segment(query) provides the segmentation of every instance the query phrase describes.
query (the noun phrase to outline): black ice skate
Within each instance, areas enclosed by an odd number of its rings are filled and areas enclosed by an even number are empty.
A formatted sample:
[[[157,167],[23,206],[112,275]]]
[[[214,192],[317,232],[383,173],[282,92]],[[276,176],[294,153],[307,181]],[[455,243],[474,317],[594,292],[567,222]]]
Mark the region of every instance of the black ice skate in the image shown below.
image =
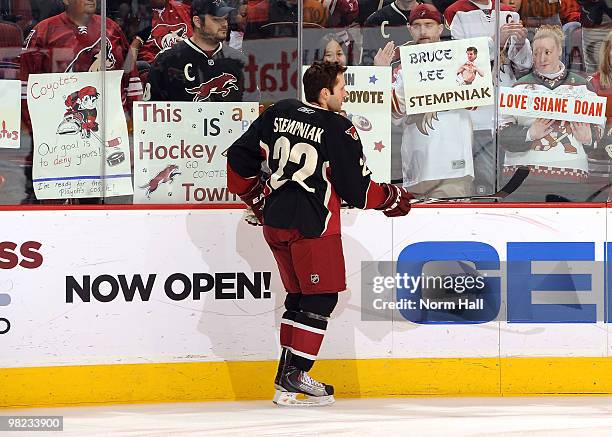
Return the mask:
[[[275,404],[285,406],[322,406],[329,405],[335,402],[333,395],[334,391],[333,386],[321,383],[311,378],[307,372],[301,370],[296,367],[288,365],[284,366],[283,373],[275,384],[277,389],[273,401]]]

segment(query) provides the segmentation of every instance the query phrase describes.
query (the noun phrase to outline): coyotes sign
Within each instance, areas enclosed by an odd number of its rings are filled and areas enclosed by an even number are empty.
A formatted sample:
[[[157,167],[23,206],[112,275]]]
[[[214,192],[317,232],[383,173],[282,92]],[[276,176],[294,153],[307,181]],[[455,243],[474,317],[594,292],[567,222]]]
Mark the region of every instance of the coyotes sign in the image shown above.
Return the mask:
[[[134,203],[227,203],[239,202],[238,198],[228,192],[226,185],[226,152],[230,145],[245,132],[259,114],[258,102],[249,103],[229,102],[221,103],[199,102],[135,102],[134,107],[134,180],[135,186]]]
[[[34,143],[33,170],[34,189],[38,199],[60,199],[115,196],[132,194],[129,141],[125,116],[123,110],[120,91],[122,71],[107,71],[105,75],[105,84],[100,73],[66,73],[30,74],[27,86],[27,102],[32,125]],[[107,111],[103,111],[102,101]]]

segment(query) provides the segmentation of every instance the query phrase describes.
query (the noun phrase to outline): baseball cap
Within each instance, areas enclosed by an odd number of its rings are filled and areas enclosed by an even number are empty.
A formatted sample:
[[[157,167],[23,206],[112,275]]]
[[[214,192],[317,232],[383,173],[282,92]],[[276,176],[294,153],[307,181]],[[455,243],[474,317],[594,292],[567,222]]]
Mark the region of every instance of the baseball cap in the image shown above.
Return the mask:
[[[229,14],[234,8],[230,7],[222,0],[193,0],[191,7],[191,15],[194,16],[211,15],[221,17]]]
[[[419,4],[411,10],[408,22],[411,24],[416,20],[419,19],[431,19],[441,24],[442,24],[442,15],[434,5],[425,3]]]

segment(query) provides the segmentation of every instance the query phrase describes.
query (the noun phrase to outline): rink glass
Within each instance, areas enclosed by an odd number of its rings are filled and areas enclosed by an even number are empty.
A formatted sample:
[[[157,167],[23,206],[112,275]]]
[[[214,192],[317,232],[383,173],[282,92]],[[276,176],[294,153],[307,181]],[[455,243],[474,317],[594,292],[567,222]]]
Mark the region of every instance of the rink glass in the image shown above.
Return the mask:
[[[243,53],[244,61],[243,99],[258,102],[263,108],[281,99],[299,97],[301,67],[321,58],[338,61],[351,65],[372,65],[380,39],[381,28],[364,26],[372,2],[354,1],[334,2],[336,10],[330,10],[327,2],[304,0],[293,2],[231,0],[228,5],[234,9],[229,15],[228,43]],[[143,204],[130,194],[93,197],[70,196],[42,199],[35,192],[33,182],[33,166],[40,158],[35,151],[30,113],[26,107],[16,114],[19,99],[13,85],[0,88],[0,142],[18,131],[18,143],[5,141],[0,144],[0,205],[26,205],[48,204],[58,206],[79,204]],[[534,178],[507,200],[515,202],[573,201],[605,202],[608,198],[612,162],[606,148],[612,141],[607,134],[608,129],[591,126],[593,140],[584,147],[588,177],[573,182],[543,183]],[[27,80],[20,57],[32,29],[45,19],[63,13],[64,6],[62,1],[8,0],[0,5],[0,82]],[[539,25],[560,22],[563,26],[561,58],[567,70],[584,79],[595,73],[602,62],[599,55],[601,46],[612,29],[612,20],[605,13],[600,23],[580,23],[578,17],[521,17],[531,40]],[[504,183],[503,171],[507,150],[497,127],[503,119],[497,104],[487,110],[492,116],[473,128],[473,155],[476,178],[472,186],[475,194],[491,194]],[[114,163],[131,157],[129,169],[120,174],[132,185],[135,193],[142,189],[138,178],[133,181],[135,147],[132,106],[125,105],[128,144],[120,151],[103,128],[107,119],[118,112],[103,92],[97,102],[97,130],[82,140],[103,144],[99,149],[103,157],[97,174],[103,187],[109,180],[107,159]],[[113,21],[129,46],[145,31],[161,1],[102,1],[96,3],[96,13]],[[402,125],[391,124],[390,180],[402,181]],[[36,72],[42,73],[62,71],[66,55],[58,51],[50,54],[49,66]],[[62,113],[49,113],[47,128],[65,132],[71,128],[70,119],[61,127]],[[236,202],[232,196],[203,196],[194,205]],[[509,54],[500,48],[501,33],[497,32],[492,36],[494,52],[490,59],[504,59]],[[408,31],[404,26],[391,27],[383,32],[399,39],[411,40]],[[99,62],[94,68],[103,79],[111,67],[104,62]],[[71,7],[87,7],[88,1],[70,0]],[[495,6],[494,28],[499,29],[499,5]],[[500,63],[493,63],[494,82],[499,76]],[[136,68],[142,78],[143,61],[137,58]],[[451,31],[445,27],[441,40],[451,39]],[[518,78],[529,71],[515,71]],[[229,144],[221,144],[218,148],[225,150]],[[100,23],[99,33],[107,31]],[[40,180],[52,179],[46,173]],[[70,106],[62,109],[69,113]]]

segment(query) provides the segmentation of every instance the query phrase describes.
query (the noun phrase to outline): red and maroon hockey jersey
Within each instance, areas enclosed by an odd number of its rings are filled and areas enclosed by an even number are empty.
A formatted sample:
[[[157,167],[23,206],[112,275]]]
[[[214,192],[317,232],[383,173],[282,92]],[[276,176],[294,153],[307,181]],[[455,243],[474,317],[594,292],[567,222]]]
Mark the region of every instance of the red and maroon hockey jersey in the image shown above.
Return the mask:
[[[140,50],[138,56],[138,60],[145,61],[152,64],[158,54],[172,47],[175,43],[191,36],[193,32],[191,24],[191,16],[190,7],[184,4],[170,0],[165,8],[161,9],[153,9],[152,23],[151,24],[152,29],[149,37]]]
[[[20,59],[22,86],[22,93],[23,107],[27,102],[27,82],[29,74],[42,73],[102,71],[101,48],[101,18],[98,14],[92,16],[87,26],[80,26],[74,23],[65,12],[44,20],[37,25],[30,33],[26,39]],[[129,45],[127,40],[120,28],[114,21],[106,19],[106,70],[125,70],[122,83],[122,100],[126,109],[131,107],[131,101],[142,99],[142,86],[134,61],[130,67],[125,65]]]
[[[371,173],[365,164],[362,145],[356,130],[349,120],[336,113],[291,98],[279,102],[266,110],[228,150],[228,188],[232,193],[246,194],[255,184],[260,176],[261,164],[265,160],[272,174],[265,184],[264,224],[283,229],[296,229],[306,237],[340,234],[340,205],[342,200],[353,206],[364,209],[377,208],[386,200],[385,188],[370,179]]]

